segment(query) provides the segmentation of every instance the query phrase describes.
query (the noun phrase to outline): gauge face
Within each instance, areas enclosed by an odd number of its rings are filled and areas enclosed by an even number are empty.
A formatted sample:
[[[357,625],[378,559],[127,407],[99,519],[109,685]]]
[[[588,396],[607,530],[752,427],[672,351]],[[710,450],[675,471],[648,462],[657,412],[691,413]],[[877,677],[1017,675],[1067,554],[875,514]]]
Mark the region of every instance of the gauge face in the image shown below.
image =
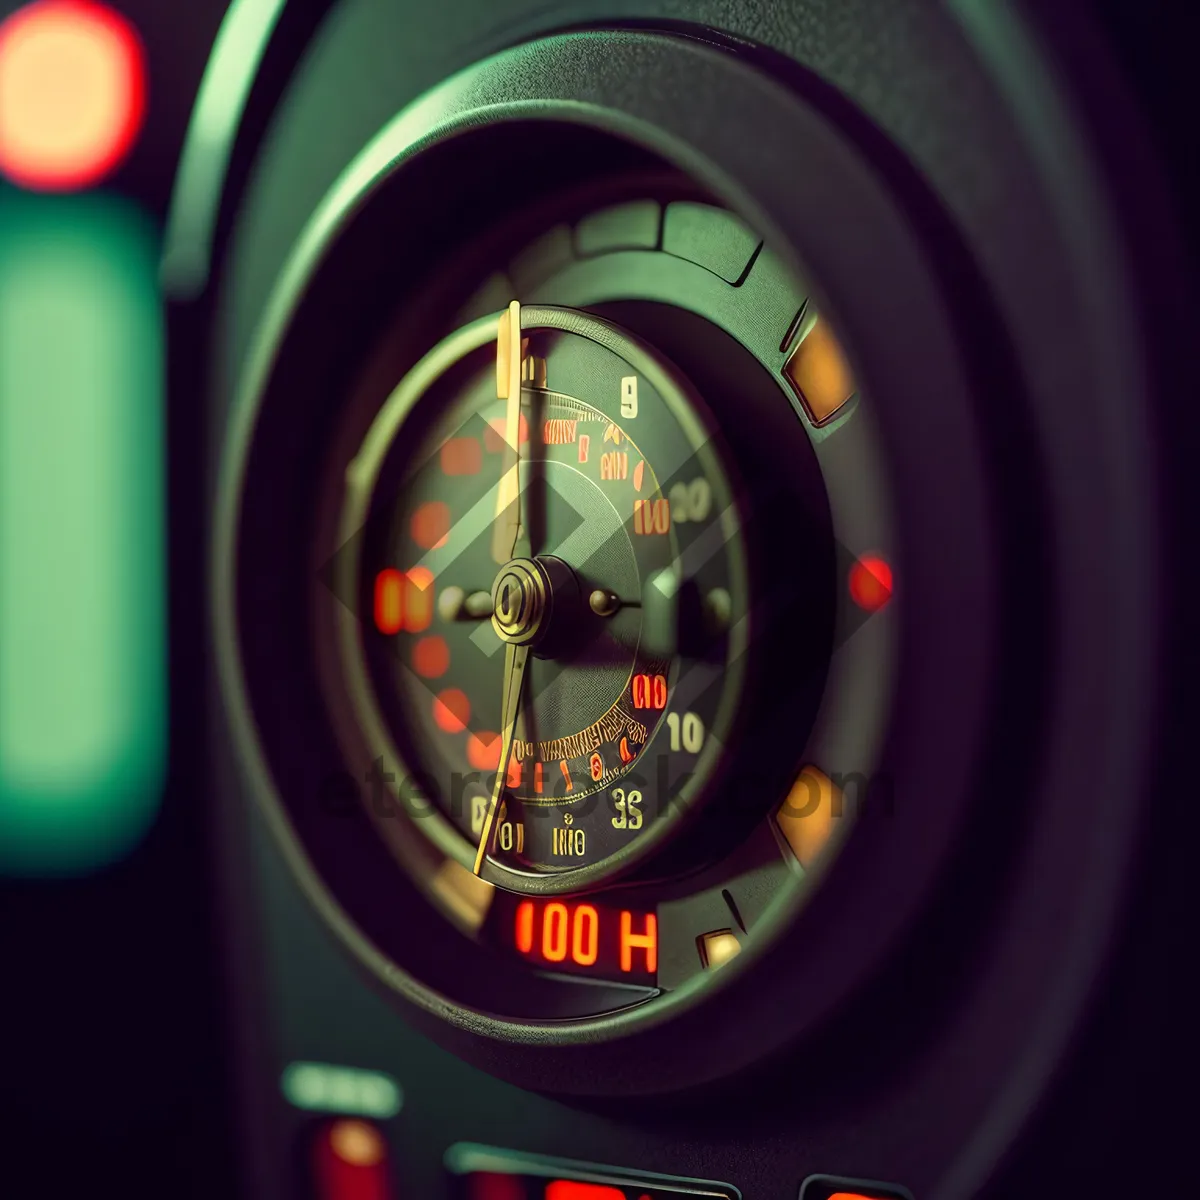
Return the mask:
[[[623,329],[570,308],[515,308],[511,314],[478,322],[438,346],[392,394],[355,459],[343,525],[363,616],[347,645],[365,726],[375,731],[379,755],[405,772],[412,803],[429,805],[427,829],[486,878],[511,890],[560,891],[611,878],[643,857],[687,817],[712,781],[740,689],[748,616],[748,586],[735,491],[703,401],[679,373]],[[519,405],[505,397],[507,371],[519,385]]]
[[[868,807],[885,810],[887,777],[871,774],[888,701],[894,605],[867,563],[896,564],[869,405],[861,402],[826,319],[776,253],[730,212],[691,198],[684,182],[636,177],[613,187],[615,204],[600,208],[590,186],[503,221],[434,272],[419,304],[408,299],[320,378],[302,366],[321,339],[297,334],[264,396],[241,475],[235,579],[241,660],[277,799],[315,873],[305,886],[342,909],[389,962],[387,985],[417,1006],[472,1026],[516,1020],[558,1045],[600,1021],[632,1026],[704,995],[714,974],[746,970],[752,949],[775,937],[810,881]]]

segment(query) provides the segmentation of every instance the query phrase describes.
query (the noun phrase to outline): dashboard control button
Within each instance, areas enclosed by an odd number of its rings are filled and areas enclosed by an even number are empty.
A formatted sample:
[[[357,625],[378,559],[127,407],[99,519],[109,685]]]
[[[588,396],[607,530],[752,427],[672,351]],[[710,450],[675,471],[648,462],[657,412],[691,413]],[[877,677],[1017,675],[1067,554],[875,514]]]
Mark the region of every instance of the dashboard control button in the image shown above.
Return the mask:
[[[801,401],[814,425],[821,425],[829,421],[852,399],[856,389],[855,381],[840,344],[828,321],[818,318],[803,339],[795,347],[784,366],[783,373]]]
[[[737,937],[731,929],[720,929],[703,934],[696,940],[701,959],[706,969],[715,969],[734,957],[740,952],[741,944]]]
[[[312,1149],[312,1163],[316,1197],[320,1200],[396,1200],[387,1141],[379,1128],[371,1122],[353,1118],[341,1118],[319,1125]]]

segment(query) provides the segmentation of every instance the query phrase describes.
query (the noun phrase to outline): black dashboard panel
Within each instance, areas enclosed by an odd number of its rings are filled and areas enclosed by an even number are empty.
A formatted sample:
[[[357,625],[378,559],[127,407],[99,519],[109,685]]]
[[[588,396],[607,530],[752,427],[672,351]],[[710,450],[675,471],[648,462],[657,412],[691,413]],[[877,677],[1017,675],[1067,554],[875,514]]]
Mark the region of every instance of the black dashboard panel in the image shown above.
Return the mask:
[[[96,1180],[126,1176],[127,1190],[329,1200],[615,1200],[677,1195],[827,1200],[1130,1194],[1179,1182],[1181,1117],[1168,1097],[1184,1041],[1185,815],[1179,811],[1190,724],[1190,418],[1182,369],[1192,282],[1184,143],[1167,29],[1117,8],[802,0],[578,0],[422,6],[399,0],[239,4],[183,27],[128,6],[169,103],[145,134],[181,148],[171,190],[138,149],[112,182],[162,221],[160,283],[166,320],[170,739],[162,812],[143,844],[96,876],[5,880],[23,978],[38,980],[39,939],[120,927],[91,969],[105,979],[97,1012],[70,1038],[54,1032],[55,971],[23,990],[12,1130],[43,1155],[67,1114],[90,1133]],[[91,1045],[131,1046],[117,1114],[84,1117],[29,1082],[71,1057],[119,1077],[118,1058]]]

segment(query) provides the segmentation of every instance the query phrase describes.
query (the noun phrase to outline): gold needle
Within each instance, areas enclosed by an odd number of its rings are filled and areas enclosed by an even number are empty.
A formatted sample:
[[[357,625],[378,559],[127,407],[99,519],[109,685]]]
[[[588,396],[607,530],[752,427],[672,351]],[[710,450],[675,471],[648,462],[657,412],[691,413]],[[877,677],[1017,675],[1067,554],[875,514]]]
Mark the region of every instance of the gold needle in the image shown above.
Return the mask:
[[[491,799],[480,835],[474,866],[474,874],[479,875],[490,843],[496,816],[499,810],[500,798],[507,779],[507,770],[513,742],[520,697],[528,654],[528,647],[509,643],[506,647],[502,712],[501,746],[496,778]]]
[[[497,339],[497,398],[506,400],[504,460],[493,529],[492,556],[497,563],[506,563],[512,558],[520,533],[520,421],[522,346],[519,302],[514,299],[499,319]],[[474,866],[474,874],[480,874],[491,839],[501,795],[505,785],[528,649],[509,643],[506,647],[503,682],[501,749],[495,784],[480,836]]]
[[[501,480],[497,495],[496,517],[493,529],[492,557],[495,562],[503,564],[512,558],[520,532],[520,439],[522,346],[519,301],[513,300],[499,319],[497,342],[497,398],[507,400],[504,436],[505,440]]]

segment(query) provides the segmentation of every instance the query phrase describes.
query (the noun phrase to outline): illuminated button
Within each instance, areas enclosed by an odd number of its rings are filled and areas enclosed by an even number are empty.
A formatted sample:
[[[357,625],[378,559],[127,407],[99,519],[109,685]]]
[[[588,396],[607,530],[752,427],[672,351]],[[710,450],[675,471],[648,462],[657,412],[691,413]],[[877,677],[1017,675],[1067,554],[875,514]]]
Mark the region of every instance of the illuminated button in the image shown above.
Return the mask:
[[[841,794],[830,779],[815,767],[806,766],[801,771],[788,796],[776,811],[775,820],[780,831],[801,866],[808,868],[814,863],[832,834],[834,818],[842,812]]]
[[[708,969],[715,969],[736,956],[740,951],[740,942],[731,929],[723,929],[703,934],[696,940],[702,964]]]
[[[787,359],[783,372],[814,424],[821,425],[830,420],[854,396],[856,385],[842,349],[827,320],[819,318]]]
[[[808,1177],[801,1187],[800,1200],[913,1200],[912,1194],[905,1188],[876,1182],[823,1176]]]
[[[0,25],[0,172],[22,187],[41,190],[74,190],[95,184],[117,166],[127,154],[141,126],[145,104],[145,67],[142,46],[131,24],[112,10],[89,0],[39,0],[20,9]]]
[[[396,1194],[392,1184],[387,1143],[378,1127],[364,1120],[347,1118],[333,1121],[321,1126],[313,1143],[312,1167],[318,1200],[393,1200]]]

